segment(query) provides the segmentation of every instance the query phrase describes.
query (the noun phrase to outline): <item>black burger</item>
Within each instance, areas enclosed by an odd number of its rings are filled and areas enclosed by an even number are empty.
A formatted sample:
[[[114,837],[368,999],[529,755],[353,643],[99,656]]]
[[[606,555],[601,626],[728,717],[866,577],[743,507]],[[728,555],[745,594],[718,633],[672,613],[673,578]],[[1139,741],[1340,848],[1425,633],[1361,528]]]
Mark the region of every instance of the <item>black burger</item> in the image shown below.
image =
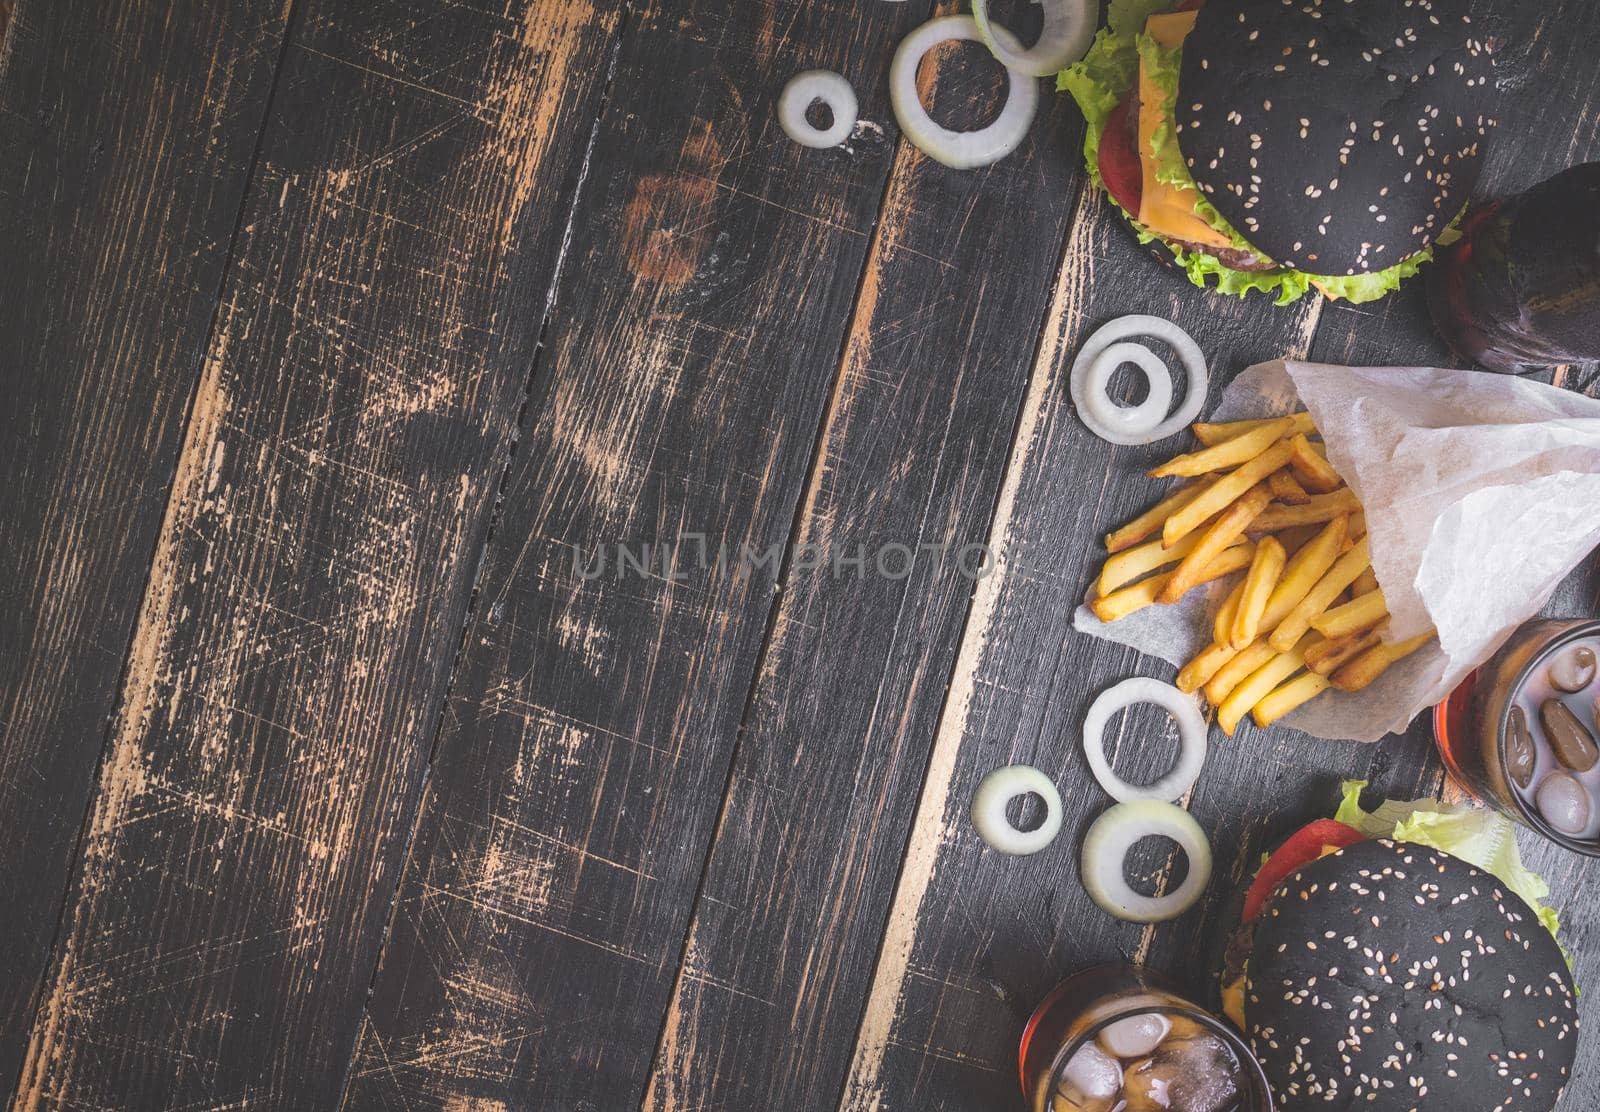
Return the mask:
[[[1088,123],[1085,153],[1091,173],[1128,217],[1142,240],[1162,242],[1195,283],[1240,296],[1259,289],[1286,305],[1312,291],[1358,303],[1379,298],[1416,273],[1460,214],[1476,181],[1492,126],[1492,49],[1459,0],[1184,0],[1112,0],[1107,24],[1084,59],[1061,73],[1058,83],[1078,100]]]
[[[1550,1112],[1570,1077],[1578,1036],[1576,992],[1562,951],[1553,934],[1554,914],[1537,904],[1544,885],[1520,865],[1504,818],[1425,804],[1387,804],[1388,814],[1368,815],[1356,808],[1352,792],[1340,814],[1353,822],[1322,820],[1303,829],[1265,864],[1246,901],[1245,922],[1228,950],[1224,1009],[1246,1035],[1270,1082],[1279,1107],[1378,1112]],[[1428,842],[1450,845],[1505,874],[1508,880]],[[1395,836],[1368,837],[1380,829]]]

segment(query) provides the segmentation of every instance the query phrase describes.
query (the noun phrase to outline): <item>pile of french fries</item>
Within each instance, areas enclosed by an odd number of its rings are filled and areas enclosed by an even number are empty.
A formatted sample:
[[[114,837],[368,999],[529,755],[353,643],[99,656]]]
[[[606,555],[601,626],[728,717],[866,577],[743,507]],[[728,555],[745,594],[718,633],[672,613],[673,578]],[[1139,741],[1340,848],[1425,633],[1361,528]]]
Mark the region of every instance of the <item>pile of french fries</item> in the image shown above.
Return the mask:
[[[1214,618],[1213,643],[1181,669],[1176,685],[1185,692],[1202,691],[1229,737],[1247,714],[1264,728],[1331,687],[1350,692],[1363,690],[1391,666],[1433,639],[1433,632],[1394,645],[1381,642],[1389,612],[1371,566],[1364,514],[1357,498],[1329,463],[1309,414],[1303,412],[1280,418],[1192,426],[1202,448],[1155,467],[1150,475],[1188,480],[1176,492],[1105,538],[1108,553],[1090,606],[1102,621],[1112,622],[1153,604],[1173,604],[1198,586],[1241,572]]]

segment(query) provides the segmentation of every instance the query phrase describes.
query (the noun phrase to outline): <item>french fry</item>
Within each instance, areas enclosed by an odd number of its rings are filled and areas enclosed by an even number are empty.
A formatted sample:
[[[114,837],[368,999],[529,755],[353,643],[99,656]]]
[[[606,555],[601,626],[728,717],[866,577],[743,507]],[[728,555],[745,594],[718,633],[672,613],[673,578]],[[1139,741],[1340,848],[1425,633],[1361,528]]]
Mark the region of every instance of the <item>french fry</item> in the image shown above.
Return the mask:
[[[1153,576],[1090,602],[1091,609],[1101,621],[1110,623],[1155,603],[1158,595],[1174,573],[1165,573]],[[1251,544],[1237,544],[1225,550],[1205,567],[1197,584],[1211,581],[1246,567],[1252,560],[1255,546]]]
[[[1109,553],[1117,553],[1133,546],[1159,532],[1163,524],[1170,515],[1198,496],[1204,484],[1192,483],[1184,486],[1132,520],[1106,536],[1104,545]]]
[[[1224,475],[1206,488],[1193,500],[1168,517],[1162,528],[1163,543],[1170,547],[1244,495],[1287,461],[1290,450],[1289,443],[1279,442],[1237,469]]]
[[[1155,570],[1180,561],[1190,553],[1202,538],[1202,534],[1192,534],[1168,549],[1158,540],[1152,540],[1109,556],[1106,560],[1096,584],[1097,594],[1103,597]]]
[[[1277,655],[1263,637],[1237,653],[1217,670],[1204,686],[1205,699],[1214,706],[1220,706],[1237,685]]]
[[[1301,485],[1289,468],[1272,473],[1268,481],[1276,500],[1285,505],[1304,505],[1310,502],[1311,496]]]
[[[1149,471],[1150,477],[1198,476],[1239,466],[1255,458],[1277,441],[1293,434],[1295,418],[1288,417],[1268,421],[1238,435],[1196,452],[1177,456]]]
[[[1315,493],[1330,493],[1345,484],[1323,455],[1316,451],[1304,433],[1294,436],[1290,441],[1291,450],[1290,465],[1305,488]]]
[[[1180,669],[1175,685],[1186,694],[1198,690],[1214,677],[1219,670],[1236,656],[1238,651],[1228,645],[1213,643]]]
[[[1192,431],[1201,444],[1208,447],[1213,446],[1259,427],[1275,419],[1268,418],[1222,423],[1197,423],[1192,426]],[[1302,411],[1291,415],[1294,421],[1293,433],[1313,434],[1316,430],[1309,413]]]
[[[1229,631],[1232,627],[1239,602],[1245,587],[1246,580],[1242,579],[1232,589],[1214,617],[1213,626],[1214,641],[1221,646],[1230,643]],[[1259,556],[1259,546],[1256,554]]]
[[[1364,595],[1380,589],[1374,570],[1369,567],[1353,583],[1352,588],[1357,596]]]
[[[1283,545],[1287,553],[1292,556],[1319,534],[1327,523],[1321,523],[1294,527],[1278,531],[1273,534]]]
[[[1257,703],[1251,713],[1258,728],[1265,728],[1273,724],[1287,714],[1320,694],[1331,686],[1330,681],[1322,675],[1308,671],[1276,689]]]
[[[1183,477],[1184,486],[1104,539],[1109,555],[1096,582],[1099,596],[1089,605],[1107,623],[1154,604],[1175,602],[1196,586],[1246,568],[1212,619],[1213,642],[1179,668],[1177,684],[1182,692],[1202,692],[1230,737],[1247,715],[1264,729],[1332,687],[1359,691],[1435,634],[1393,646],[1381,644],[1390,616],[1373,570],[1364,509],[1327,459],[1327,448],[1307,413],[1287,417],[1192,426],[1201,448],[1174,457],[1149,472],[1154,477]]]
[[[1363,594],[1347,603],[1328,610],[1311,621],[1311,628],[1331,639],[1365,631],[1378,624],[1388,617],[1386,602],[1380,589]]]
[[[1298,506],[1276,505],[1270,507],[1260,515],[1252,525],[1251,531],[1258,534],[1276,532],[1290,527],[1324,523],[1339,516],[1359,512],[1361,507],[1355,493],[1346,487],[1328,494],[1314,496],[1306,504]]]
[[[1328,676],[1367,650],[1380,643],[1384,624],[1367,631],[1333,640],[1326,640],[1307,653],[1307,668],[1320,675]]]
[[[1341,516],[1330,522],[1289,560],[1270,598],[1260,621],[1260,628],[1273,631],[1316,585],[1339,557],[1346,534],[1349,518]]]
[[[1369,541],[1365,537],[1348,552],[1340,556],[1317,583],[1273,630],[1268,639],[1270,644],[1280,652],[1288,652],[1309,629],[1312,621],[1326,611],[1338,595],[1370,564]]]
[[[1379,644],[1367,650],[1333,674],[1332,683],[1342,691],[1357,692],[1366,688],[1394,663],[1409,655],[1433,640],[1437,636],[1436,631],[1431,630],[1422,635],[1393,645]]]
[[[1156,599],[1163,604],[1175,603],[1192,588],[1202,582],[1206,569],[1226,550],[1241,538],[1249,524],[1270,502],[1271,494],[1264,484],[1257,483],[1227,508],[1201,535],[1199,541],[1171,574]]]
[[[1281,576],[1287,561],[1287,554],[1282,544],[1274,537],[1265,537],[1258,543],[1252,563],[1245,579],[1232,615],[1231,627],[1226,638],[1218,636],[1217,640],[1226,642],[1241,650],[1247,646],[1256,638],[1268,601]]]
[[[1240,721],[1263,699],[1284,681],[1305,666],[1305,649],[1321,639],[1318,634],[1308,634],[1303,643],[1274,655],[1235,687],[1217,708],[1217,723],[1230,738]]]

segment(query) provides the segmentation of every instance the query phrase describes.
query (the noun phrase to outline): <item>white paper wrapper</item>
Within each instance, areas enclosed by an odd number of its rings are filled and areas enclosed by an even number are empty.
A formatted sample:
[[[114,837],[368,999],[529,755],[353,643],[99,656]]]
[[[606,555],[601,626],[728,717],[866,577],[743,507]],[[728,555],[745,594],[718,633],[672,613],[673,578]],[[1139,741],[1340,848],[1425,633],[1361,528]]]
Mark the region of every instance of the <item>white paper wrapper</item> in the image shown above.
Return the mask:
[[[1299,709],[1286,723],[1323,738],[1372,741],[1405,728],[1418,712],[1442,700],[1464,676],[1488,658],[1517,626],[1538,613],[1562,579],[1600,542],[1600,401],[1534,382],[1478,372],[1424,368],[1351,368],[1281,361],[1251,367],[1226,388],[1215,421],[1286,414],[1304,405],[1327,442],[1330,461],[1360,497],[1366,512],[1374,569],[1392,614],[1389,639],[1406,639],[1435,626],[1439,642],[1410,656],[1360,694],[1330,692]],[[1153,606],[1107,626],[1082,606],[1075,615],[1075,628],[1180,665],[1209,642],[1209,616],[1232,582],[1226,579],[1172,607]]]

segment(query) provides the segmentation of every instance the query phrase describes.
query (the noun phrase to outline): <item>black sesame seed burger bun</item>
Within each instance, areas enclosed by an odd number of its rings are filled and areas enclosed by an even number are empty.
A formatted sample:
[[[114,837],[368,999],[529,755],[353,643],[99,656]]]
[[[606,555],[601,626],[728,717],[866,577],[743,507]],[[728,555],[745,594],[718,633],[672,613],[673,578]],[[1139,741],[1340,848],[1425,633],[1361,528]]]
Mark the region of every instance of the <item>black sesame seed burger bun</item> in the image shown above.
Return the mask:
[[[1365,303],[1385,295],[1416,274],[1463,209],[1477,180],[1494,119],[1495,86],[1490,39],[1466,12],[1467,0],[1109,0],[1106,25],[1084,58],[1058,75],[1058,86],[1072,94],[1085,115],[1085,165],[1145,242],[1159,243],[1196,285],[1240,297],[1257,290],[1284,305],[1310,295]]]
[[[1578,1036],[1574,986],[1560,949],[1530,908],[1493,876],[1453,856],[1419,845],[1369,839],[1312,862],[1280,884],[1255,924],[1243,999],[1246,1035],[1269,1077],[1280,1109],[1483,1112],[1545,1112],[1555,1107],[1572,1068]]]
[[[1491,57],[1458,0],[1207,0],[1184,46],[1176,112],[1178,143],[1195,182],[1220,213],[1259,250],[1283,266],[1320,275],[1354,275],[1383,270],[1428,248],[1460,212],[1477,180],[1490,123]]]

